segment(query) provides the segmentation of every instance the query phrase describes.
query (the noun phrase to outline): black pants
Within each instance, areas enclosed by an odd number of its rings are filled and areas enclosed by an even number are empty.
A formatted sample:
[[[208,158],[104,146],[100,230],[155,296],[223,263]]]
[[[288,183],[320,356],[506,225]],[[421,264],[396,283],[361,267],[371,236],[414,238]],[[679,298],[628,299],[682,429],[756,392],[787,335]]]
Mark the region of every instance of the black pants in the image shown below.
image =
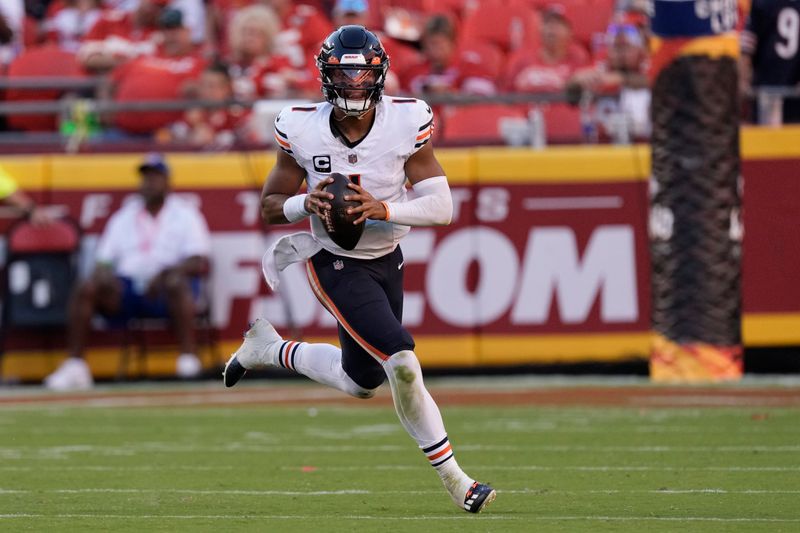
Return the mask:
[[[320,251],[307,262],[308,279],[317,298],[338,321],[339,337],[342,349],[342,366],[347,375],[360,386],[369,389],[375,388],[382,384],[386,377],[381,363],[401,350],[413,350],[415,345],[412,337],[402,325],[403,287],[403,256],[399,247],[392,252],[380,258],[366,260],[337,256],[325,250]]]

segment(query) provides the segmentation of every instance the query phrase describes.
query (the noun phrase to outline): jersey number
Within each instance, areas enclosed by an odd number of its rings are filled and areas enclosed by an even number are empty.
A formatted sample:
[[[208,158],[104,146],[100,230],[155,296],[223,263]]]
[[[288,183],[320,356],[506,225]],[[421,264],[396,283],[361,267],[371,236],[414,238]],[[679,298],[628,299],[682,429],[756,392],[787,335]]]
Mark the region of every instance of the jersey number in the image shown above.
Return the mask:
[[[788,60],[794,57],[798,50],[798,46],[800,39],[800,15],[796,9],[789,7],[785,7],[779,12],[777,20],[777,32],[786,42],[779,41],[775,45],[776,53],[782,58]]]

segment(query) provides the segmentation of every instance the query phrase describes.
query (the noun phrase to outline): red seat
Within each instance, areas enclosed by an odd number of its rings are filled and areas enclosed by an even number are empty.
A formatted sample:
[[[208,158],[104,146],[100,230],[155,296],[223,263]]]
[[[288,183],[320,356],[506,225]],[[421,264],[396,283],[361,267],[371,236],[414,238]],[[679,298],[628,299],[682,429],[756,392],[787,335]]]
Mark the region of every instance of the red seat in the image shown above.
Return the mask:
[[[538,42],[539,27],[538,14],[530,7],[513,3],[504,5],[496,2],[482,2],[476,9],[468,14],[464,21],[461,42],[465,44],[472,42],[487,42],[497,45],[507,54],[532,43]]]
[[[556,144],[571,143],[578,143],[582,141],[582,130],[580,109],[566,104],[558,103],[542,106],[541,108],[545,123],[547,142]]]
[[[503,142],[500,127],[501,119],[506,118],[527,118],[524,110],[518,107],[494,104],[451,107],[444,111],[444,125],[441,138],[443,142],[453,144],[498,144]]]
[[[460,52],[460,58],[462,63],[467,63],[481,69],[483,76],[490,78],[496,81],[498,85],[505,66],[506,59],[505,55],[500,47],[490,42],[466,42]]]
[[[566,15],[572,26],[574,36],[578,40],[585,46],[590,49],[592,44],[593,36],[598,33],[603,34],[611,21],[614,10],[614,2],[607,0],[600,0],[598,1],[593,1],[589,4],[574,3],[565,5]]]
[[[8,78],[43,77],[53,77],[76,78],[84,77],[84,73],[75,58],[74,54],[62,50],[54,45],[45,45],[28,49],[12,61],[8,68]],[[9,125],[13,128],[31,131],[56,131],[56,117],[48,115],[9,115],[8,120]],[[54,89],[31,90],[21,89],[7,89],[5,98],[10,101],[56,101],[64,94],[64,90]]]
[[[77,249],[80,238],[80,231],[75,223],[65,219],[58,219],[46,225],[38,226],[28,223],[18,223],[10,234],[8,242],[8,249],[10,253],[36,253],[59,252],[71,252]]]

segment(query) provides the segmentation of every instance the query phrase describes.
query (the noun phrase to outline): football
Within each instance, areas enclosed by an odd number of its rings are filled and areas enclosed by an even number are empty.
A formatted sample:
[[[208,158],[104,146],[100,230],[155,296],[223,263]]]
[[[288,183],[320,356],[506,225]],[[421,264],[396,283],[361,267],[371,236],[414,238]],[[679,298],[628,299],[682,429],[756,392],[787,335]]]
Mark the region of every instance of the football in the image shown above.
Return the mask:
[[[334,180],[323,189],[327,192],[333,194],[334,198],[330,200],[331,210],[326,212],[326,216],[320,217],[326,230],[332,241],[345,250],[351,250],[355,248],[359,241],[364,229],[364,222],[357,225],[353,224],[360,214],[347,215],[347,208],[356,207],[361,204],[356,201],[345,201],[343,196],[356,193],[347,186],[351,181],[341,173],[333,173],[329,176]]]

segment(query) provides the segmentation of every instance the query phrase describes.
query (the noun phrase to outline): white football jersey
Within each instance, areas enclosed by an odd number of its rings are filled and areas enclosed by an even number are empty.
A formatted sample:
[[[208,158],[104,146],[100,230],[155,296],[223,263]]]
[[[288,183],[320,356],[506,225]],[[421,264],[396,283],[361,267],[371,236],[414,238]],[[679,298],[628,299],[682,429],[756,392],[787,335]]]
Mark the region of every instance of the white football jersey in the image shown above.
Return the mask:
[[[404,166],[408,158],[429,141],[434,128],[431,108],[423,101],[411,98],[383,96],[376,106],[376,115],[371,130],[359,143],[348,143],[333,132],[331,125],[333,107],[329,102],[284,108],[275,120],[275,136],[280,148],[292,156],[307,173],[306,180],[309,190],[317,186],[319,182],[333,172],[338,172],[356,181],[377,200],[389,202],[406,202],[406,178]],[[330,239],[318,217],[311,216],[312,233],[325,249],[337,255],[365,259],[380,257],[393,251],[410,227],[378,220],[367,220],[361,239],[354,250],[344,250]]]

